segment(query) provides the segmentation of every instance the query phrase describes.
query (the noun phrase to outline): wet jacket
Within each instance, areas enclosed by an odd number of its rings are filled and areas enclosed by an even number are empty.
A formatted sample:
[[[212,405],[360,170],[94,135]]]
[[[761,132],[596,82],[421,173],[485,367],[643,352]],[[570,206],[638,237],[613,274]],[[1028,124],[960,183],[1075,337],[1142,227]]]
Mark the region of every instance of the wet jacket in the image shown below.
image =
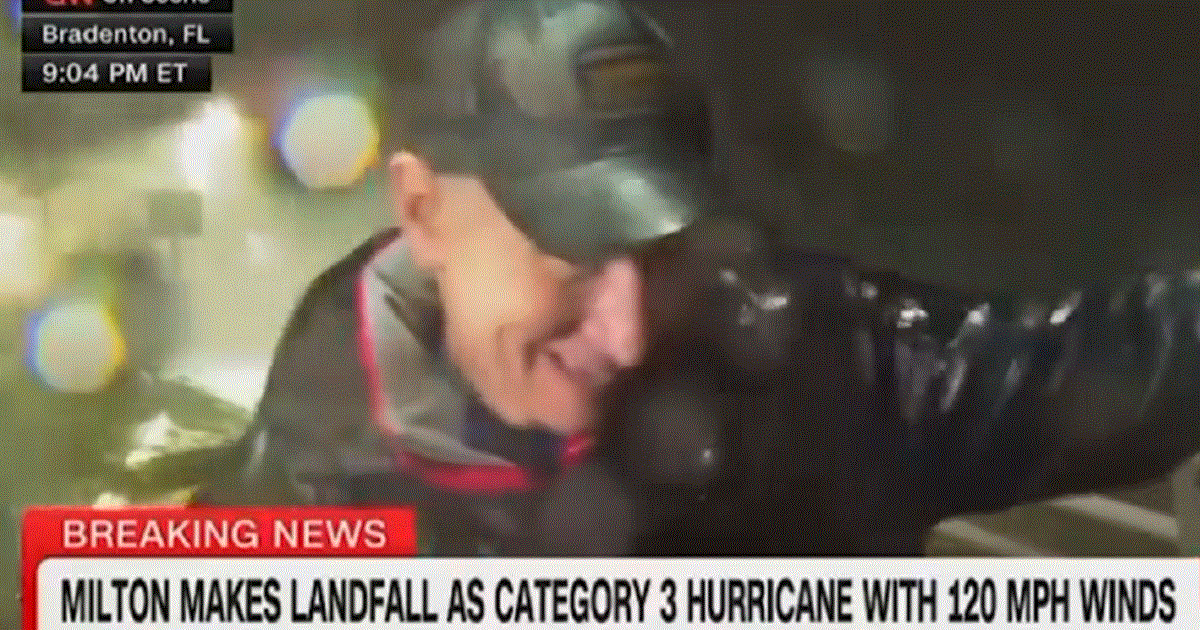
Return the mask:
[[[440,355],[437,308],[427,281],[413,271],[401,238],[391,231],[375,237],[315,281],[284,332],[253,426],[223,460],[200,501],[211,503],[419,504],[429,554],[902,555],[919,553],[927,529],[946,516],[992,510],[1053,496],[1149,480],[1164,474],[1200,447],[1197,307],[1200,279],[1195,273],[1149,274],[1073,293],[1056,302],[1015,302],[956,293],[828,256],[782,248],[696,245],[683,238],[670,255],[648,265],[651,316],[656,341],[645,365],[621,378],[603,405],[610,420],[594,441],[507,428],[481,407]]]

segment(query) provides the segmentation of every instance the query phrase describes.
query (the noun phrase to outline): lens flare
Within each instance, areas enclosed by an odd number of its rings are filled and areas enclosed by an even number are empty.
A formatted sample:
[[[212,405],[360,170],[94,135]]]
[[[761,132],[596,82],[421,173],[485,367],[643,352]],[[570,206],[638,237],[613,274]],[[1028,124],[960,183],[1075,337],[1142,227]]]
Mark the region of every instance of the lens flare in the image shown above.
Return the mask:
[[[19,32],[21,26],[22,0],[9,0],[8,7],[8,16],[11,22],[11,26],[14,32]]]
[[[224,98],[205,104],[203,112],[195,119],[180,126],[180,143],[178,153],[179,166],[189,189],[205,192],[211,185],[214,165],[218,160],[227,159],[231,140],[235,138],[241,127],[241,120],[233,103]]]
[[[378,158],[379,132],[373,113],[363,99],[353,94],[338,93],[313,95],[301,99],[295,107],[284,119],[279,131],[277,142],[281,157],[287,167],[304,186],[315,190],[344,188],[357,184]]]
[[[79,301],[54,305],[32,317],[27,327],[26,342],[26,363],[31,372],[38,376],[46,386],[62,392],[79,394],[99,391],[109,384],[126,359],[126,347],[117,323],[109,311],[97,302]]]

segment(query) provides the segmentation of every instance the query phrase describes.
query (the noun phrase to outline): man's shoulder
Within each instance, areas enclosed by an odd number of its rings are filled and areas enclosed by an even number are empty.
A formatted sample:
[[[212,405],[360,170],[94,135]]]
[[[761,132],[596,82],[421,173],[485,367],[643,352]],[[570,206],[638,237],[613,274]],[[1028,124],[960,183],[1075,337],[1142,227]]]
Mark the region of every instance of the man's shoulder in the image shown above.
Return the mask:
[[[397,229],[376,234],[312,281],[285,326],[276,348],[258,416],[274,417],[287,424],[295,424],[298,417],[313,415],[325,416],[333,410],[323,408],[338,400],[345,411],[337,413],[367,419],[365,375],[359,352],[358,284],[363,270],[379,250],[398,237]]]
[[[356,322],[356,307],[359,276],[377,252],[399,237],[399,229],[390,229],[379,232],[323,272],[310,283],[305,293],[294,310],[281,338],[281,346],[290,339],[305,335],[313,325],[323,321],[321,316],[334,314],[348,317],[348,321]]]

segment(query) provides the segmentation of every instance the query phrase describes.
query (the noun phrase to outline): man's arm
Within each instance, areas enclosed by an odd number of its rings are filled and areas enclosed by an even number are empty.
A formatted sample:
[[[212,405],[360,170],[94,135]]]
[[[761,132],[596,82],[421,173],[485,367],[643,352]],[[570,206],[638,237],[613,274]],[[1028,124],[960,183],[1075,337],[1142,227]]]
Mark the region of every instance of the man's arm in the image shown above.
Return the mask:
[[[717,225],[707,230],[693,229],[646,262],[651,325],[657,340],[646,364],[613,397],[625,431],[645,425],[650,428],[618,442],[643,454],[616,460],[634,479],[661,480],[656,452],[678,453],[683,478],[692,479],[700,514],[716,513],[701,504],[724,498],[737,509],[715,529],[740,532],[748,513],[780,532],[775,544],[751,549],[754,554],[809,552],[914,553],[913,534],[950,515],[994,510],[1058,495],[1149,481],[1166,473],[1200,448],[1200,276],[1194,273],[1151,274],[1069,295],[1059,302],[1042,305],[974,296],[867,269],[837,257],[769,247],[753,230]],[[712,432],[714,440],[648,439],[644,436],[680,436],[696,430]],[[684,401],[703,402],[710,411],[683,406]]]
[[[1162,476],[1200,448],[1200,273],[1145,274],[1108,286],[1076,292],[1056,304],[1007,306],[995,301],[973,300],[887,276],[859,278],[857,344],[870,340],[870,372],[882,422],[901,423],[895,471],[922,497],[930,522],[954,514],[993,510],[1059,495],[1143,482]]]

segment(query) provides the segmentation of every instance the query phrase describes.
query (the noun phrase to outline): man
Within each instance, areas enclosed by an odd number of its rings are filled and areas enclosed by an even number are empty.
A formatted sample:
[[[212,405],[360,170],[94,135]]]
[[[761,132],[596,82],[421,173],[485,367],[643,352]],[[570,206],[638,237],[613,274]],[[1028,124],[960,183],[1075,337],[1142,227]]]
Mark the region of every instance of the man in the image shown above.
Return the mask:
[[[702,212],[707,135],[697,100],[672,83],[665,70],[668,41],[647,18],[623,5],[607,2],[480,2],[466,5],[433,34],[429,53],[434,115],[418,117],[414,151],[397,153],[390,160],[391,197],[399,230],[379,235],[318,279],[302,301],[280,344],[254,424],[201,499],[207,502],[357,502],[381,473],[404,470],[415,487],[388,491],[438,504],[429,511],[455,528],[437,528],[439,553],[475,553],[480,544],[523,549],[526,525],[491,523],[514,519],[506,512],[536,509],[528,492],[588,451],[600,393],[618,371],[639,364],[647,346],[640,275],[629,252],[684,227]],[[487,537],[470,532],[481,521]],[[478,499],[464,507],[462,492]]]
[[[388,165],[398,232],[380,234],[320,277],[302,300],[280,343],[256,421],[199,500],[211,503],[394,503],[420,506],[431,554],[913,554],[928,526],[951,514],[999,508],[1060,493],[1151,479],[1200,447],[1196,275],[1152,275],[1106,290],[1084,292],[1052,309],[1005,312],[1003,303],[953,294],[827,257],[777,248],[753,230],[716,218],[706,188],[707,131],[695,99],[663,73],[666,37],[643,16],[619,4],[596,2],[488,2],[469,5],[445,23],[432,54],[437,116],[418,126],[414,150],[395,154]]]

